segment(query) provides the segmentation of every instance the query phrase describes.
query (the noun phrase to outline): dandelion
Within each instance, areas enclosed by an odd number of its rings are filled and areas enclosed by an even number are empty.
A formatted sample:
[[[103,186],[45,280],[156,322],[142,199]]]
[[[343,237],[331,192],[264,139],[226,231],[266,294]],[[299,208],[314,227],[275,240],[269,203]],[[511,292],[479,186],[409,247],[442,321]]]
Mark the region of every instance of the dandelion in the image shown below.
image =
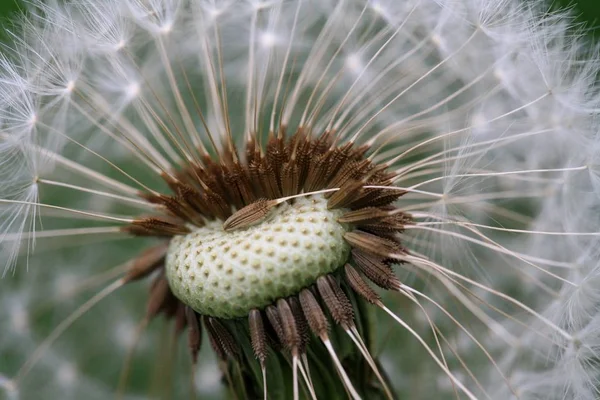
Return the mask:
[[[600,191],[598,126],[597,53],[575,30],[568,13],[546,13],[543,2],[412,0],[267,1],[161,0],[35,1],[16,25],[0,59],[0,250],[5,275],[1,283],[0,390],[10,398],[271,398],[337,398],[594,399],[600,397],[600,305],[598,252]]]

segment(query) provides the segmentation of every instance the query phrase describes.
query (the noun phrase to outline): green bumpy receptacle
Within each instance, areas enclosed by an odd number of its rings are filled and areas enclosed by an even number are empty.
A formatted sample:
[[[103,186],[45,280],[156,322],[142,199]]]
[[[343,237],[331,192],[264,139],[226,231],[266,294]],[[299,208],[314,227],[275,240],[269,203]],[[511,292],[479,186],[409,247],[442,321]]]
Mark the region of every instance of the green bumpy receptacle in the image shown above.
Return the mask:
[[[313,284],[318,277],[331,272],[344,265],[351,249],[343,237],[347,227],[337,221],[343,210],[327,210],[327,201],[320,195],[296,199],[292,205],[285,203],[280,205],[271,218],[255,226],[226,233],[222,228],[222,222],[212,222],[185,236],[179,236],[172,239],[166,258],[166,273],[171,289],[176,297],[200,314],[221,318],[245,317],[254,308],[261,309],[280,298],[296,294],[302,289]]]

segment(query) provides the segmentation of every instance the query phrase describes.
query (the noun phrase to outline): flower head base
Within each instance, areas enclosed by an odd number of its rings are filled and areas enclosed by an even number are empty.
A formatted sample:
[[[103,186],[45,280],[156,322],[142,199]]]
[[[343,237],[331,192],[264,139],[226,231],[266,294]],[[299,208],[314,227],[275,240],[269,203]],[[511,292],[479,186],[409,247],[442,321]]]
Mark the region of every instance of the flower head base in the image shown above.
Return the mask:
[[[395,0],[259,1],[170,0],[84,0],[76,2],[35,2],[0,59],[0,254],[9,276],[0,282],[0,319],[9,323],[0,340],[0,389],[11,396],[38,397],[82,398],[142,393],[159,398],[184,398],[197,391],[222,398],[207,365],[215,354],[228,387],[238,398],[433,398],[598,399],[598,290],[599,206],[597,53],[569,30],[565,14],[544,15],[539,8],[514,0]],[[139,303],[144,280],[149,282],[145,313]],[[176,357],[178,346],[185,347],[194,367]],[[162,324],[169,329],[170,339],[155,329]],[[121,371],[111,362],[124,359]]]
[[[274,217],[256,226],[231,232],[222,231],[222,221],[212,222],[185,236],[174,237],[166,258],[166,277],[175,296],[201,314],[222,318],[247,317],[252,308],[262,309],[279,298],[298,294],[300,290],[315,283],[318,277],[335,271],[346,263],[349,253],[349,246],[344,240],[345,229],[336,220],[342,213],[328,211],[322,198],[299,199],[289,206],[285,205],[276,211]]]

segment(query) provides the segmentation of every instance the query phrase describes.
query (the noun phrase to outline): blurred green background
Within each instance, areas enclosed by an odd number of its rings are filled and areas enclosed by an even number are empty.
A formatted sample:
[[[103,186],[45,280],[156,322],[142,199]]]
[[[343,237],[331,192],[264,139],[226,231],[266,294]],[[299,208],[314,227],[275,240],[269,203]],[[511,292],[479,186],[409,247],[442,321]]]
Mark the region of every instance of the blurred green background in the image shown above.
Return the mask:
[[[573,7],[579,21],[584,22],[591,32],[596,38],[600,38],[600,0],[551,0],[553,7]],[[23,4],[23,0],[0,0],[0,16],[5,19],[10,13],[19,9],[19,4]],[[534,0],[523,0],[526,1],[536,1]]]

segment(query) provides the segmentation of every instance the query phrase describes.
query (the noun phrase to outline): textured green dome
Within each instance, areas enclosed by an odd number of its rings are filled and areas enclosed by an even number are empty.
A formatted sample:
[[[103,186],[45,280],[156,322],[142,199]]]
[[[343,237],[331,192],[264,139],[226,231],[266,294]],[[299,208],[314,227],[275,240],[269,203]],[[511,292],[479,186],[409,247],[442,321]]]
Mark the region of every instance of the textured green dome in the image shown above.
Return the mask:
[[[255,226],[230,232],[224,231],[220,221],[212,222],[187,235],[176,237],[172,240],[167,256],[166,273],[171,289],[176,297],[200,314],[223,318],[245,317],[251,309],[265,307],[277,299],[298,293],[301,289],[314,283],[319,276],[329,273],[344,265],[348,257],[350,248],[343,238],[346,227],[336,221],[344,210],[328,210],[326,201],[320,194],[295,200],[293,204],[284,203],[277,208],[271,218]]]

